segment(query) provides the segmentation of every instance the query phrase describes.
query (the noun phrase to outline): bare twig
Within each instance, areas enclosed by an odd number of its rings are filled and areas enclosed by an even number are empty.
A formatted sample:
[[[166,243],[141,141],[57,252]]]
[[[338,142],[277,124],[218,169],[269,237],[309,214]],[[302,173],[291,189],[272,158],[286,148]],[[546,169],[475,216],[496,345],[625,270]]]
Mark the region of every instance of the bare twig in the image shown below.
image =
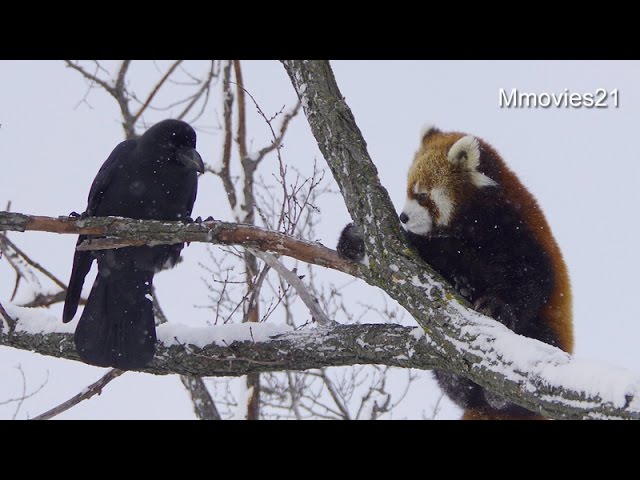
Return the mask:
[[[164,75],[156,84],[150,93],[145,101],[138,110],[133,116],[131,120],[132,124],[135,124],[144,112],[147,109],[158,92],[178,66],[182,63],[182,60],[177,60],[172,64]]]
[[[9,328],[9,335],[13,334],[12,333],[15,329],[16,323],[14,319],[10,316],[0,301],[0,316],[6,321]],[[2,331],[3,329],[3,324],[4,323],[0,322],[0,335],[4,334],[3,333]]]
[[[202,86],[196,93],[192,95],[187,104],[180,114],[175,118],[183,120],[198,101],[199,101],[203,94],[206,95],[200,112],[191,120],[194,121],[201,116],[207,103],[209,96],[213,79],[216,77],[215,66],[215,62],[211,60],[210,68],[206,79],[202,82]]]
[[[65,290],[62,290],[55,293],[48,294],[40,293],[36,293],[33,299],[25,303],[21,303],[20,306],[29,308],[46,307],[65,301],[66,293],[66,287]],[[82,298],[79,301],[79,305],[86,305],[86,299]]]
[[[34,268],[39,271],[52,281],[58,286],[66,292],[67,286],[65,283],[60,280],[48,270],[41,265],[30,257],[23,251],[19,248],[4,234],[0,234],[0,244],[4,243],[10,248],[18,255],[23,258],[26,263],[30,265]]]
[[[33,418],[33,420],[48,420],[70,409],[79,403],[92,397],[97,394],[101,394],[103,388],[110,382],[124,373],[124,371],[116,369],[112,369],[96,382],[87,387],[81,392],[68,400],[40,415]]]
[[[67,66],[77,71],[84,77],[94,83],[102,87],[106,91],[110,94],[115,97],[116,95],[116,91],[114,87],[110,85],[105,81],[101,79],[95,75],[90,73],[79,65],[69,60],[64,60]]]
[[[345,420],[351,419],[350,414],[343,397],[335,386],[332,380],[327,376],[325,369],[319,371],[316,375],[320,378],[326,387],[334,403],[338,408],[340,412],[340,416]]]
[[[280,148],[285,136],[291,120],[298,114],[301,105],[299,101],[294,108],[289,112],[285,114],[278,134],[276,134],[272,128],[273,140],[271,144],[259,150],[258,152],[251,160],[256,163],[260,163],[264,158],[268,154],[275,150]],[[263,115],[266,121],[266,116]],[[251,97],[254,102],[256,101]]]
[[[131,60],[124,60],[119,68],[114,85],[110,85],[108,82],[89,72],[78,64],[74,63],[69,60],[65,60],[65,63],[71,68],[77,71],[83,76],[92,82],[100,86],[116,100],[120,109],[123,120],[122,125],[127,139],[135,138],[135,124],[134,117],[129,108],[129,100],[125,84],[126,75],[131,64]]]
[[[26,376],[23,369],[21,365],[18,365],[17,369],[20,373],[22,382],[22,391],[20,396],[16,398],[11,398],[0,402],[0,405],[6,405],[12,403],[17,403],[15,410],[12,416],[12,419],[16,419],[21,408],[25,400],[31,398],[37,394],[45,387],[48,382],[48,373],[44,381],[36,388],[31,392],[27,394],[27,381]]]
[[[326,326],[331,326],[336,323],[329,318],[320,307],[317,301],[310,293],[298,275],[288,269],[276,258],[271,254],[258,251],[251,248],[247,248],[250,252],[279,273],[296,291],[301,299],[305,304],[319,325]]]
[[[202,378],[183,375],[180,378],[182,383],[190,394],[196,416],[202,420],[221,420],[220,414]]]

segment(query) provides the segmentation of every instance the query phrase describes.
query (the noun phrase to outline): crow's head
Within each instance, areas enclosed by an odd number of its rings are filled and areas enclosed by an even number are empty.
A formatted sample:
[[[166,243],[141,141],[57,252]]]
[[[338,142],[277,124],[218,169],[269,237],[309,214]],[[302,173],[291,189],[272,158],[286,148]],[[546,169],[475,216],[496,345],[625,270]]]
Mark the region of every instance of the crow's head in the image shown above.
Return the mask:
[[[146,131],[140,138],[139,143],[140,147],[147,151],[152,151],[157,154],[158,159],[178,162],[185,167],[189,169],[204,173],[204,164],[202,158],[196,150],[196,133],[190,125],[183,121],[171,119],[167,119],[156,124]]]

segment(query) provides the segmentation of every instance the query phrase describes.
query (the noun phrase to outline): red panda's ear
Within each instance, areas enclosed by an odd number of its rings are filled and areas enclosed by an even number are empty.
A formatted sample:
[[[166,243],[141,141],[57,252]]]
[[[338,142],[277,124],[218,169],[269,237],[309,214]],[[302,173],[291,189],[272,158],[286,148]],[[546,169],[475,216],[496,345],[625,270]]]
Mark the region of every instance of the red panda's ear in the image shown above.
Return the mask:
[[[448,158],[451,163],[461,166],[467,170],[474,170],[480,165],[480,151],[479,144],[476,138],[470,135],[468,135],[459,139],[453,144],[448,153]]]
[[[434,125],[429,123],[424,125],[421,130],[421,133],[420,137],[422,142],[424,143],[428,138],[434,134],[439,133],[440,133],[440,130]]]
[[[471,182],[479,188],[492,186],[496,186],[497,182],[479,171],[478,168],[480,165],[480,146],[478,140],[470,134],[459,139],[453,144],[448,153],[448,160],[455,165],[459,165],[470,173]]]

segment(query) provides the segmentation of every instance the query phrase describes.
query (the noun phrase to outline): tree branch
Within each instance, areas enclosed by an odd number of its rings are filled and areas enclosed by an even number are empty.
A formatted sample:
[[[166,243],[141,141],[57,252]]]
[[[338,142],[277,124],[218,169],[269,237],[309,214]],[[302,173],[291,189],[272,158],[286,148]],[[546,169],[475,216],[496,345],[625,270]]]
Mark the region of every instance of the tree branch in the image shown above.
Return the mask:
[[[150,93],[147,98],[134,115],[132,119],[132,124],[135,124],[144,112],[147,109],[158,92],[178,66],[182,63],[182,60],[177,60],[171,65],[167,71],[154,87]]]
[[[242,340],[238,341],[221,339],[201,347],[194,346],[180,338],[198,338],[226,327],[189,328],[166,325],[158,328],[159,343],[155,359],[142,371],[155,374],[175,374],[195,376],[233,377],[254,373],[310,369],[361,364],[372,364],[421,369],[448,368],[450,360],[434,341],[421,335],[420,329],[387,324],[341,325],[332,328],[311,328],[274,334],[265,341]],[[617,388],[626,392],[622,402],[607,400],[588,392],[576,392],[568,385],[550,385],[529,380],[516,366],[502,364],[501,369],[519,386],[522,403],[543,412],[550,417],[567,419],[600,418],[640,419],[640,378],[629,375],[624,378],[619,371],[596,368],[593,374],[605,379],[607,373],[616,375]],[[71,333],[36,334],[23,331],[18,317],[16,331],[11,335],[0,333],[0,345],[23,349],[60,358],[78,360]],[[537,368],[538,376],[543,372],[550,377],[559,376],[575,362],[557,358],[556,364],[548,363]],[[268,325],[244,324],[243,327],[258,330]],[[487,353],[492,346],[486,346],[486,351],[477,354]],[[590,361],[588,367],[598,367]],[[32,323],[27,329],[34,331]],[[522,339],[525,344],[532,340]]]
[[[114,88],[105,81],[87,71],[82,67],[80,65],[76,64],[69,60],[64,60],[67,66],[77,71],[84,77],[88,80],[98,85],[110,94],[115,97],[117,93]]]
[[[230,85],[231,65],[232,61],[228,61],[223,70],[223,106],[224,128],[224,140],[221,167],[219,172],[214,170],[209,167],[208,171],[212,172],[220,177],[227,195],[231,210],[235,212],[237,201],[237,196],[235,187],[231,178],[230,164],[232,149],[232,115],[233,111],[232,107],[234,98]]]
[[[192,401],[197,418],[203,420],[221,420],[221,417],[215,404],[202,378],[185,375],[181,375],[180,379],[183,384],[189,393]]]
[[[360,364],[378,364],[424,369],[430,369],[441,364],[443,360],[426,339],[415,334],[416,328],[380,324],[360,325],[337,325],[332,328],[307,328],[297,331],[291,331],[290,327],[278,328],[268,324],[246,324],[229,325],[197,328],[165,323],[157,328],[159,342],[155,358],[149,365],[140,371],[160,375],[175,374],[204,377],[236,377],[252,373],[314,369],[324,367]],[[45,355],[73,360],[80,359],[74,347],[73,334],[64,332],[35,333],[39,330],[51,329],[51,316],[36,323],[31,319],[21,322],[19,317],[15,319],[16,327],[12,335],[3,331],[0,335],[0,345],[33,351]],[[229,339],[220,333],[215,341],[200,347],[191,344],[188,339],[215,334],[220,331],[229,332]],[[276,331],[265,341],[256,341],[259,332],[266,327],[270,327]],[[240,329],[247,332],[243,341],[235,341],[234,337]],[[60,331],[67,326],[60,325]]]
[[[15,320],[11,317],[5,309],[0,301],[0,335],[4,335],[4,329],[5,321],[8,328],[9,335],[15,330],[16,323]]]
[[[243,81],[241,65],[239,60],[233,60],[234,71],[237,87],[238,117],[237,136],[236,140],[238,147],[240,159],[246,158],[248,154],[246,136],[246,123],[245,92]]]
[[[241,245],[292,257],[305,262],[338,270],[355,276],[363,267],[342,258],[334,251],[317,242],[311,242],[277,232],[273,232],[254,226],[214,221],[188,223],[128,219],[120,217],[91,217],[83,219],[75,217],[57,217],[34,216],[11,212],[0,211],[0,231],[44,231],[52,233],[69,234],[104,235],[118,238],[96,239],[84,243],[78,250],[92,250],[151,244],[155,245],[188,242],[202,242],[229,245]]]
[[[4,234],[0,234],[0,248],[4,249],[3,244],[7,246],[15,252],[19,256],[23,258],[26,263],[34,268],[39,271],[53,282],[65,292],[68,286],[60,280],[54,275],[30,257],[16,245]]]
[[[311,294],[306,287],[299,276],[294,272],[285,267],[279,260],[269,253],[265,253],[249,248],[248,251],[255,256],[259,258],[278,273],[281,277],[295,289],[299,297],[307,307],[320,326],[331,326],[335,323],[330,319],[322,309],[315,298]]]
[[[101,394],[104,387],[113,380],[126,372],[120,370],[112,369],[100,379],[84,389],[78,394],[68,400],[40,415],[33,418],[33,420],[48,420],[70,409],[79,403],[92,397],[97,394]]]

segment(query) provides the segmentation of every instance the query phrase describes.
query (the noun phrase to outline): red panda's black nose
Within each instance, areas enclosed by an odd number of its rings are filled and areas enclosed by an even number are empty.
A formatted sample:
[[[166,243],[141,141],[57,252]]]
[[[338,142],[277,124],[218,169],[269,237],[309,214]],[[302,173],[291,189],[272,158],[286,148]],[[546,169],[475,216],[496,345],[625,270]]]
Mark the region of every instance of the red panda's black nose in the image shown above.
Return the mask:
[[[409,219],[408,215],[403,212],[403,213],[400,214],[399,218],[402,223],[405,224],[407,223]]]

